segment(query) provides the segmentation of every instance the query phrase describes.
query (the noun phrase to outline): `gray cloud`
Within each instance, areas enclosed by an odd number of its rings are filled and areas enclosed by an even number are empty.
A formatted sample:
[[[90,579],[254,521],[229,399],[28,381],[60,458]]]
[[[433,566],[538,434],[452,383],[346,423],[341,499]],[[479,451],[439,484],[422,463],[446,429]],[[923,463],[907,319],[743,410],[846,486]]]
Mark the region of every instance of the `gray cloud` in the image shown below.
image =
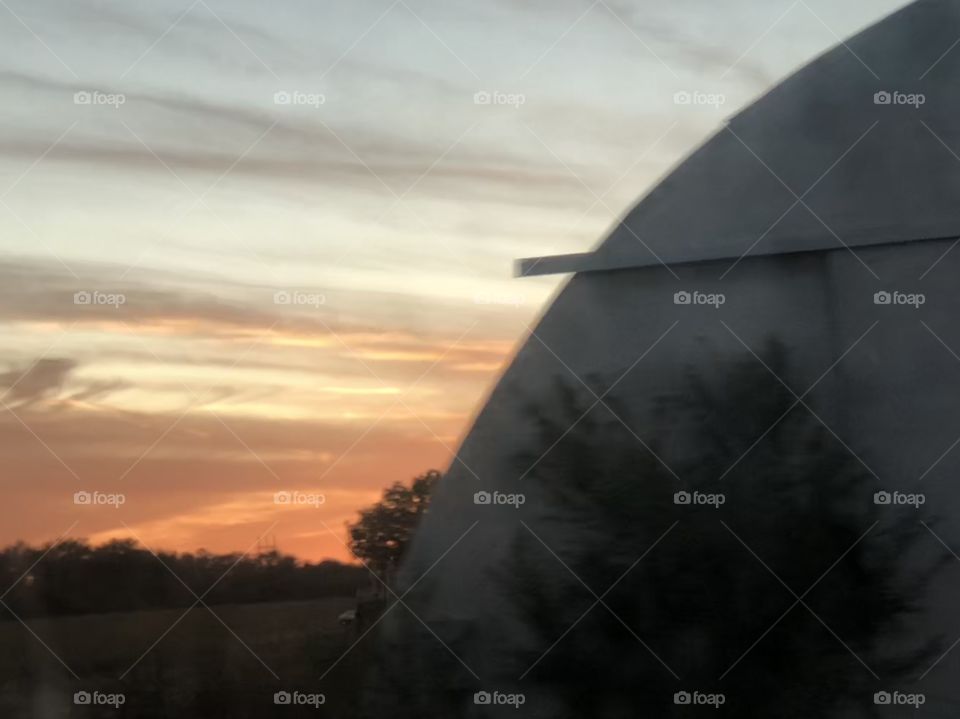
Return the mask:
[[[130,383],[118,379],[116,380],[96,381],[88,383],[87,385],[65,398],[67,402],[84,403],[94,403],[124,389],[131,387]]]
[[[305,119],[285,118],[252,105],[225,105],[193,97],[141,93],[125,92],[127,103],[117,112],[137,136],[115,121],[98,128],[97,136],[82,136],[82,128],[72,131],[46,156],[46,160],[151,173],[169,176],[159,159],[177,173],[202,173],[215,178],[230,169],[231,175],[266,181],[277,179],[321,186],[340,192],[358,188],[383,190],[381,182],[400,195],[416,183],[436,196],[461,201],[466,197],[504,203],[568,206],[574,199],[583,199],[583,186],[564,168],[550,157],[541,162],[505,153],[487,142],[477,146],[477,137],[465,136],[455,149],[371,130],[339,127],[333,119],[328,127]],[[41,92],[49,106],[68,104],[73,113],[73,93],[90,88],[81,82],[67,82],[9,71],[0,73],[0,83]],[[48,152],[53,138],[37,136],[35,129],[24,127],[0,140],[0,155],[30,161]],[[239,155],[265,133],[261,142],[238,163]],[[106,93],[122,93],[117,87],[94,88]],[[107,142],[102,135],[105,127],[114,136]],[[223,137],[231,137],[230,146],[224,146]]]
[[[6,404],[25,405],[59,392],[76,366],[76,362],[70,359],[60,358],[41,358],[30,365],[11,369],[0,374],[0,389],[6,390],[0,396]]]
[[[275,292],[297,288],[256,285],[233,282],[198,273],[135,269],[107,263],[71,262],[72,275],[54,261],[24,257],[17,260],[0,260],[0,322],[50,321],[77,323],[128,322],[132,327],[157,321],[197,322],[202,333],[209,333],[216,324],[226,335],[232,330],[265,330],[272,327],[278,330],[313,332],[325,326],[341,333],[382,332],[383,326],[378,320],[386,318],[398,319],[424,312],[424,299],[385,291],[329,290],[318,308],[299,308],[276,304]],[[109,304],[75,304],[75,292],[95,292],[124,295],[126,301],[119,308]],[[461,303],[430,300],[438,317],[457,310]],[[393,322],[387,324],[394,332],[413,331],[413,325]],[[368,316],[370,306],[381,310],[379,317],[361,321],[357,317]],[[189,334],[189,325],[180,329]],[[313,288],[309,291],[321,292],[323,288]]]

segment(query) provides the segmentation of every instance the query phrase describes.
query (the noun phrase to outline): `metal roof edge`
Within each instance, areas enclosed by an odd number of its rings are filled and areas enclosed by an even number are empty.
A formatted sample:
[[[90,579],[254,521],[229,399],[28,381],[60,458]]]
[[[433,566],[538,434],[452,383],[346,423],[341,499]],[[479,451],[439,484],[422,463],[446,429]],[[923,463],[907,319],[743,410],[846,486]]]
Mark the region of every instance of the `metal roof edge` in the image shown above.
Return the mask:
[[[903,232],[884,233],[873,231],[863,231],[859,239],[843,242],[830,235],[822,236],[787,250],[774,247],[755,249],[751,246],[743,254],[720,250],[714,253],[704,253],[695,257],[657,257],[651,252],[649,258],[644,260],[611,256],[600,249],[592,252],[521,258],[514,261],[514,278],[572,273],[608,271],[656,266],[669,266],[726,260],[737,261],[751,257],[764,257],[802,253],[857,249],[918,242],[945,240],[957,240],[960,236],[960,226],[928,227],[911,236]]]

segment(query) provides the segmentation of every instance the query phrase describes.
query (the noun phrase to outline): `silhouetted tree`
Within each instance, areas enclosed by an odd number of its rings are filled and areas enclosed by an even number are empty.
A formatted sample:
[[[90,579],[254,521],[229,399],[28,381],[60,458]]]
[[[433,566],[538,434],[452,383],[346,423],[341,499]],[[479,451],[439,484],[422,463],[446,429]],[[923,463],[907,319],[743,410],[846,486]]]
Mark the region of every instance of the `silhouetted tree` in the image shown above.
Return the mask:
[[[607,401],[620,420],[600,405],[583,417],[595,398],[561,381],[554,396],[560,411],[531,406],[529,416],[540,428],[541,441],[517,460],[524,469],[567,432],[531,473],[545,494],[547,516],[533,534],[520,531],[510,564],[497,577],[537,645],[517,657],[516,676],[530,668],[526,683],[559,699],[568,717],[678,716],[690,707],[674,705],[674,691],[723,692],[727,702],[711,715],[745,717],[827,717],[849,706],[870,713],[878,676],[888,685],[931,657],[937,645],[931,636],[911,641],[900,633],[940,563],[937,558],[912,570],[904,562],[922,532],[921,517],[875,505],[872,494],[880,488],[868,470],[753,356],[728,365],[712,382],[691,373],[681,393],[660,400],[654,427],[626,429],[635,414],[613,399]],[[766,365],[789,384],[792,378],[782,348],[772,343],[765,354]],[[677,491],[724,496],[723,505],[677,503]],[[542,538],[570,568],[569,572],[544,548]],[[645,447],[633,433],[647,436]]]
[[[359,521],[348,525],[349,545],[353,553],[382,577],[389,577],[399,565],[424,513],[428,510],[432,490],[441,477],[441,472],[430,470],[414,478],[408,487],[399,481],[383,491],[382,499],[371,507],[361,511]]]

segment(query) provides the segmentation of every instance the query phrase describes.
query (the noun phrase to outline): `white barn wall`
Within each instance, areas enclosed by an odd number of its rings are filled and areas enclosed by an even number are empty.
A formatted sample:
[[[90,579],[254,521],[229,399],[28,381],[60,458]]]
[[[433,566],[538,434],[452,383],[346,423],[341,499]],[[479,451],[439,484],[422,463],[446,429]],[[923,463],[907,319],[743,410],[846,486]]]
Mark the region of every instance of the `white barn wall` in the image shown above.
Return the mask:
[[[654,398],[675,387],[688,365],[710,373],[718,356],[742,356],[747,352],[723,322],[758,353],[767,339],[775,336],[789,347],[796,393],[804,393],[874,322],[879,322],[847,356],[829,372],[806,399],[830,427],[879,475],[882,488],[927,492],[928,506],[948,518],[960,511],[960,495],[955,488],[960,451],[946,456],[915,490],[916,479],[960,436],[960,363],[923,327],[922,319],[960,354],[960,299],[955,289],[960,253],[950,254],[921,283],[918,278],[951,246],[952,240],[859,248],[856,253],[883,280],[879,283],[846,249],[745,259],[722,281],[718,279],[730,263],[714,262],[676,266],[679,282],[662,266],[580,274],[572,279],[534,330],[543,342],[531,337],[508,368],[460,449],[459,456],[443,480],[401,575],[400,593],[434,564],[475,521],[477,525],[429,574],[407,600],[428,625],[452,643],[465,626],[478,631],[468,645],[458,645],[457,654],[486,681],[511,681],[516,678],[499,676],[498,654],[524,642],[522,627],[511,623],[509,606],[489,573],[502,565],[525,520],[562,556],[565,539],[537,526],[537,478],[519,480],[514,454],[535,438],[522,413],[524,403],[539,397],[549,406],[553,378],[599,374],[616,379],[676,321],[677,325],[630,373],[620,389],[627,390],[634,413],[633,429],[647,442],[653,434],[641,419]],[[960,621],[951,598],[960,596],[960,568],[948,566],[931,600],[938,609],[929,620],[949,644],[960,635]],[[922,685],[931,696],[950,696],[952,679],[960,665],[960,651],[947,657]],[[520,510],[474,505],[473,496],[479,489],[526,493],[528,503]],[[873,294],[880,289],[926,292],[928,302],[920,309],[874,305]],[[673,294],[680,289],[725,293],[726,302],[720,309],[674,305]],[[960,550],[960,532],[950,520],[937,530],[947,543]],[[931,535],[930,552],[939,548]]]
[[[558,554],[577,537],[556,537],[539,516],[538,478],[518,479],[516,452],[536,439],[522,408],[533,399],[549,407],[555,377],[619,376],[674,323],[678,323],[617,388],[629,397],[634,432],[650,440],[649,414],[653,400],[676,387],[687,365],[707,374],[716,370],[718,357],[745,356],[740,340],[759,353],[768,337],[779,339],[790,350],[793,390],[802,394],[869,329],[863,340],[826,374],[806,400],[841,439],[878,475],[878,488],[926,493],[926,509],[944,519],[935,529],[946,544],[960,553],[959,492],[960,446],[947,452],[960,435],[960,291],[960,249],[950,252],[928,273],[960,235],[960,136],[958,130],[960,50],[949,51],[960,32],[960,1],[920,0],[821,56],[745,109],[644,196],[591,255],[545,261],[538,266],[604,269],[575,275],[535,328],[538,338],[528,339],[489,398],[441,485],[401,574],[401,590],[420,580],[406,601],[487,684],[510,683],[500,661],[524,641],[523,627],[514,619],[490,572],[503,567],[513,541],[528,522]],[[947,566],[931,591],[926,626],[941,633],[946,647],[960,636],[960,561]],[[960,692],[952,686],[960,668],[960,644],[916,686],[928,696],[924,716],[958,716]],[[479,490],[525,493],[528,501],[521,510],[474,505],[473,494]],[[919,309],[873,304],[878,290],[925,293],[927,302]],[[677,290],[725,294],[721,309],[674,305]],[[919,105],[874,103],[874,94],[888,91],[923,94]],[[400,611],[385,619],[385,635],[402,643],[401,625],[415,620]],[[414,665],[422,647],[397,645],[391,662]],[[551,716],[548,700],[525,707],[526,715]],[[932,535],[922,550],[932,556],[943,549]],[[891,708],[886,716],[912,716],[916,711]],[[750,254],[721,280],[735,256]]]

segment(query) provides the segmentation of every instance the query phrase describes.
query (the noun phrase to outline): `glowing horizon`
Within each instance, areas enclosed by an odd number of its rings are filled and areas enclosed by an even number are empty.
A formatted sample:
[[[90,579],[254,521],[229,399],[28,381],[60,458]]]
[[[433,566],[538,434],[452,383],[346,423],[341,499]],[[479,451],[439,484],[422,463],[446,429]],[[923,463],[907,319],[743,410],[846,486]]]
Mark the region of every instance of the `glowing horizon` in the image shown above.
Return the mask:
[[[304,559],[348,559],[343,525],[391,484],[449,464],[471,417],[563,278],[511,278],[514,258],[587,251],[642,193],[731,114],[811,56],[904,3],[898,1],[776,4],[736,13],[696,0],[638,10],[623,2],[493,3],[487,6],[435,1],[327,6],[293,4],[282,12],[245,0],[164,0],[139,9],[115,0],[91,6],[10,0],[0,34],[11,51],[0,69],[0,90],[6,110],[0,150],[0,322],[3,328],[0,403],[0,544],[50,541],[64,533],[97,541],[133,536],[154,550],[244,552],[268,529],[281,550]],[[276,505],[276,491],[320,492],[327,500],[320,507]],[[125,494],[123,507],[76,505],[77,491]],[[677,93],[707,93],[723,102],[678,104]]]

